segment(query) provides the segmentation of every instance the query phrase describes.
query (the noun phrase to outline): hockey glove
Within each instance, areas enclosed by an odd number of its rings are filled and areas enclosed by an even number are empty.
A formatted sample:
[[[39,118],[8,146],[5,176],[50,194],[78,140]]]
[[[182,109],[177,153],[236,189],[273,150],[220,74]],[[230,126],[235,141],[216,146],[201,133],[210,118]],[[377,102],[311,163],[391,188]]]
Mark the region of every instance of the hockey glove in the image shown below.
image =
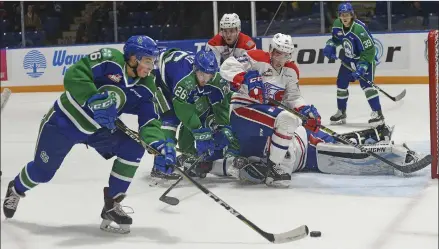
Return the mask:
[[[157,143],[153,147],[161,153],[161,154],[156,156],[154,163],[155,168],[160,171],[166,174],[170,174],[173,172],[175,164],[176,164],[176,154],[175,145],[171,138],[166,140],[163,140]]]
[[[230,126],[221,126],[213,135],[213,137],[215,145],[215,150],[221,150],[225,148],[227,146],[233,141],[234,137]]]
[[[93,113],[93,119],[100,125],[107,128],[112,131],[116,129],[115,122],[118,116],[117,114],[116,99],[108,94],[108,91],[103,93],[99,93],[94,95],[88,99],[87,103],[90,109]]]
[[[324,56],[328,58],[329,59],[337,59],[336,52],[336,48],[335,46],[331,44],[327,44],[323,50],[323,52]]]
[[[359,77],[364,77],[364,76],[366,73],[368,68],[368,64],[364,62],[358,62],[356,66],[356,71],[352,73],[352,77],[355,81],[359,79],[361,78]]]
[[[303,106],[298,109],[299,113],[300,113],[308,117],[308,119],[303,121],[303,126],[307,129],[313,132],[318,132],[321,124],[321,117],[316,108],[312,105],[307,105]]]
[[[256,99],[257,100],[261,103],[265,102],[264,96],[265,92],[265,87],[262,81],[262,78],[258,71],[254,70],[252,70],[247,72],[244,76],[244,84],[246,84],[248,88],[248,95],[252,98]]]
[[[197,151],[197,155],[199,156],[205,153],[209,156],[213,155],[215,149],[215,145],[211,129],[209,128],[199,128],[201,129],[196,129],[192,130],[193,135],[195,139],[194,144],[195,142],[195,148]]]

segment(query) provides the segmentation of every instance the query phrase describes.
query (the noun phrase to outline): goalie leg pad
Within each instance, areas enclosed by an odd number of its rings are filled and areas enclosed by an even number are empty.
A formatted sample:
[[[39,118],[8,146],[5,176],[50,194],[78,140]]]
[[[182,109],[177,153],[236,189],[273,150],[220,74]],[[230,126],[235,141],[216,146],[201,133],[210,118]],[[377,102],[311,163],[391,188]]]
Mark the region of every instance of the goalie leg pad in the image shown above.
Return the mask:
[[[324,143],[320,143],[316,146],[317,150],[317,159],[318,169],[323,173],[343,175],[391,175],[395,174],[394,168],[377,159],[362,152],[356,148],[348,145]],[[381,144],[369,145],[363,146],[370,150],[391,161],[398,164],[403,164],[405,163],[408,150],[401,146],[389,143],[387,144]]]

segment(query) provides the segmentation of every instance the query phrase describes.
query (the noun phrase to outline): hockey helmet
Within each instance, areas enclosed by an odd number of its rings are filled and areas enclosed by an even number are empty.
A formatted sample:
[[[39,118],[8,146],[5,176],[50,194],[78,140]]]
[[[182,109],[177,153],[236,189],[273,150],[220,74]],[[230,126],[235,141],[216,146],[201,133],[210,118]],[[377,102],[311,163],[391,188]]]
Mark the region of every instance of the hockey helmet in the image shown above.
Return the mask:
[[[275,49],[279,51],[290,55],[291,57],[295,49],[292,38],[290,35],[286,35],[281,33],[278,33],[273,36],[273,37],[270,44],[270,50],[269,48],[270,53]]]
[[[141,60],[143,56],[156,57],[159,55],[160,51],[158,47],[156,42],[152,39],[150,37],[146,36],[138,35],[140,36],[131,36],[126,42],[123,48],[125,61],[126,60],[128,60],[130,56],[136,56],[136,59],[140,61]]]
[[[214,74],[219,71],[219,68],[217,60],[215,55],[213,51],[208,50],[210,51],[200,50],[202,51],[197,52],[194,58],[194,66],[195,70],[200,71],[204,73],[210,74]]]
[[[239,30],[241,30],[241,22],[238,15],[235,13],[227,14],[227,13],[223,15],[220,21],[220,29],[225,29],[236,28]]]
[[[352,13],[350,14],[354,15],[354,10],[352,5],[350,4],[352,3],[341,3],[338,7],[338,16],[339,16],[343,13]]]

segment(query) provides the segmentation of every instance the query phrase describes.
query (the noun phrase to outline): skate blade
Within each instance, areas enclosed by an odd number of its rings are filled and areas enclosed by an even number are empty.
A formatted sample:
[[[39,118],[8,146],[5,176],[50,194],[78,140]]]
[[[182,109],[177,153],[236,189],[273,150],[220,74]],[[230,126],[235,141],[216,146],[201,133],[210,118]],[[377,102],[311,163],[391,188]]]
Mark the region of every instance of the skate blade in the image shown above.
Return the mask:
[[[291,180],[283,180],[273,181],[272,179],[268,178],[267,177],[265,184],[270,187],[279,188],[289,188],[289,187],[291,184]]]
[[[114,223],[110,220],[103,220],[101,224],[100,229],[107,232],[121,234],[126,234],[130,233],[130,225],[126,224],[119,224],[118,227],[113,226],[110,224]]]
[[[373,128],[375,128],[381,125],[385,124],[384,120],[380,121],[374,122],[370,122],[369,125]]]
[[[330,121],[330,124],[333,125],[339,125],[346,124],[346,119],[341,119],[343,120],[335,121]]]

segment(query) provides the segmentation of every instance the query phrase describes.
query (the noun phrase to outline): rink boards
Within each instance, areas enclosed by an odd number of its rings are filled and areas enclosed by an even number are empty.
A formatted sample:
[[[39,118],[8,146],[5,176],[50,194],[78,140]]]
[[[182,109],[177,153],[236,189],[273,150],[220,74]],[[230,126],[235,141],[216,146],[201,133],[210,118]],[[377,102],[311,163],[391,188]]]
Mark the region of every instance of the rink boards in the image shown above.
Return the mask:
[[[109,47],[122,50],[123,44],[102,44],[83,46],[66,46],[1,50],[0,57],[0,75],[1,87],[8,87],[17,92],[35,92],[62,91],[63,76],[68,68],[82,57],[104,47]],[[426,45],[427,32],[418,32],[416,33],[399,33],[375,34],[374,36],[377,57],[379,62],[376,72],[375,82],[379,84],[428,84],[428,73]],[[330,61],[323,56],[323,48],[329,37],[328,35],[316,35],[312,36],[293,36],[296,47],[294,58],[300,69],[300,85],[335,85],[337,73],[340,66],[339,61]],[[208,39],[201,40],[164,41],[159,43],[160,46],[171,48],[175,47],[196,52],[204,48]],[[254,39],[258,48],[268,51],[271,37],[259,37]],[[338,48],[338,54],[345,53]]]

